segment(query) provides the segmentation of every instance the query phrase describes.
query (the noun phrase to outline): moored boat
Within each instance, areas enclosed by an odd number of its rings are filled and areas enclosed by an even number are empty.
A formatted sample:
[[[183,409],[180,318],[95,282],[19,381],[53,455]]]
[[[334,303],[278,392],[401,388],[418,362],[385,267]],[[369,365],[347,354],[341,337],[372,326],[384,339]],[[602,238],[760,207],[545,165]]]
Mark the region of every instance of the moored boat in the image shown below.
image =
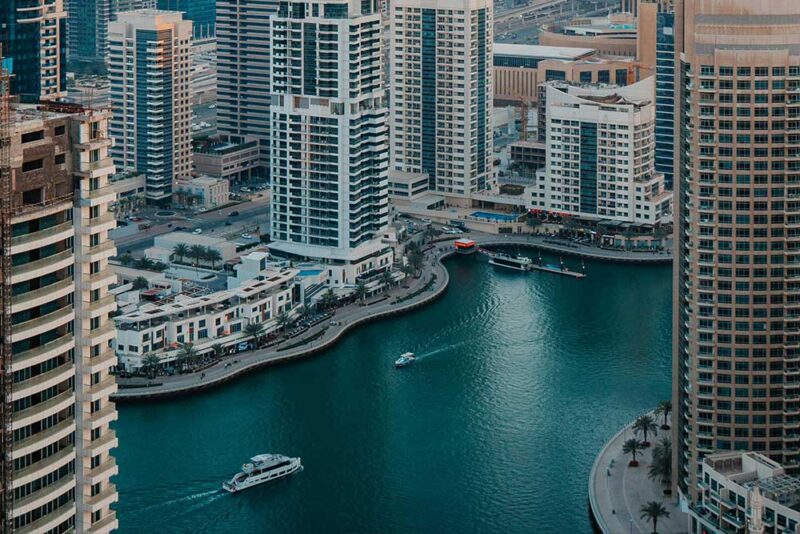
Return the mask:
[[[512,256],[499,253],[494,253],[490,258],[489,263],[496,266],[508,268],[521,271],[530,271],[533,267],[533,262],[530,258],[523,256]]]

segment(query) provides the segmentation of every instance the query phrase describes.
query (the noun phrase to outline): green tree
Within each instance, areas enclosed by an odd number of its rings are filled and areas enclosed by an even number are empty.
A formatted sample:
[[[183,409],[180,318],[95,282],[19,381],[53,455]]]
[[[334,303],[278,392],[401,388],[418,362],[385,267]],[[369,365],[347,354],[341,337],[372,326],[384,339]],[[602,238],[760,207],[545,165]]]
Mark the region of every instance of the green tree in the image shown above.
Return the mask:
[[[436,236],[437,234],[437,230],[431,225],[430,225],[425,228],[424,235],[425,239],[429,242],[433,240]]]
[[[651,501],[641,507],[640,512],[640,518],[651,520],[653,524],[653,534],[657,534],[657,523],[660,518],[670,517],[670,514],[661,503],[655,501]]]
[[[659,443],[653,448],[653,458],[648,473],[648,477],[652,480],[659,480],[664,486],[671,482],[672,470],[672,449],[670,437],[666,437],[661,439]]]
[[[363,281],[358,281],[355,287],[354,292],[355,297],[363,304],[364,299],[365,299],[368,292],[366,285]]]
[[[669,416],[672,410],[672,404],[671,400],[661,400],[655,410],[656,416],[663,416],[663,423],[660,429],[667,430],[671,429],[668,423]]]
[[[629,466],[634,467],[638,466],[638,461],[636,460],[636,456],[638,452],[644,449],[643,445],[637,438],[631,438],[624,442],[623,447],[623,454],[632,454],[632,459],[629,463]]]
[[[121,264],[122,265],[127,267],[133,264],[135,260],[130,254],[124,254],[118,258]]]
[[[400,266],[401,273],[402,271],[406,277],[411,276],[414,270],[413,267],[412,268],[410,264],[404,264]]]
[[[334,307],[338,303],[338,298],[330,287],[322,296],[320,299],[320,305],[325,309],[329,309]]]
[[[173,255],[179,263],[182,263],[184,259],[189,253],[189,246],[184,243],[177,243],[173,248],[172,253]]]
[[[259,341],[263,334],[265,329],[263,323],[251,322],[246,325],[244,329],[244,333],[248,336],[252,338],[254,347],[259,347]]]
[[[424,256],[421,250],[417,249],[412,249],[408,256],[408,260],[415,274],[415,276],[418,275],[422,268],[424,261]]]
[[[206,249],[206,247],[199,245],[192,245],[189,247],[189,251],[188,255],[194,260],[194,265],[197,272],[200,260],[204,258]]]
[[[225,347],[220,343],[216,343],[211,346],[211,348],[215,359],[220,360],[225,353]]]
[[[528,213],[526,220],[526,225],[532,228],[535,228],[541,225],[542,225],[542,220],[538,217],[536,215]]]
[[[132,281],[132,286],[134,290],[146,290],[149,286],[149,282],[145,277],[139,276]]]
[[[196,348],[190,343],[186,343],[181,346],[178,352],[176,359],[178,363],[181,368],[187,365],[191,365],[198,357],[198,352]]]
[[[160,357],[152,353],[147,353],[144,357],[142,361],[142,368],[146,370],[148,374],[155,374],[161,361]]]
[[[143,257],[136,262],[136,267],[141,269],[148,270],[152,270],[154,265],[154,261],[152,259],[145,257]]]
[[[649,415],[643,415],[636,419],[633,425],[633,430],[636,432],[641,433],[643,438],[642,443],[643,447],[648,447],[651,445],[648,441],[648,433],[652,432],[653,436],[657,434],[657,426],[653,418]]]
[[[304,319],[310,316],[312,312],[311,311],[310,307],[305,305],[303,305],[299,307],[298,312],[298,316],[302,319]]]
[[[211,263],[212,268],[215,268],[216,264],[222,260],[222,256],[220,252],[215,248],[208,247],[206,252],[205,260]]]
[[[285,333],[288,327],[292,322],[291,316],[285,311],[278,315],[276,319],[279,326],[284,333]]]
[[[394,279],[390,270],[388,269],[382,273],[381,278],[381,283],[384,289],[387,290],[391,288],[394,284]]]

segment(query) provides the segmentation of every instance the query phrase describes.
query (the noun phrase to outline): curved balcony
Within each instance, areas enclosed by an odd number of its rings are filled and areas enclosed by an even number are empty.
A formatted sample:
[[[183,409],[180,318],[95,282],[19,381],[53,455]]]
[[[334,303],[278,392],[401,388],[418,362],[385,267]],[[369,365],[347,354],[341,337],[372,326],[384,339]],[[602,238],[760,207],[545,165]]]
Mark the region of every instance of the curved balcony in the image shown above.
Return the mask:
[[[38,335],[46,331],[68,323],[73,319],[74,315],[72,304],[68,304],[63,307],[55,311],[42,316],[12,325],[12,330],[11,339],[12,343]]]
[[[63,365],[56,368],[31,378],[12,385],[12,400],[18,400],[37,392],[66,381],[75,374],[75,366],[71,362]]]
[[[65,409],[75,402],[75,396],[73,391],[70,389],[45,401],[15,413],[13,417],[12,429],[17,429],[28,425],[34,422],[48,417]]]
[[[70,446],[61,450],[55,454],[22,469],[14,472],[13,481],[14,488],[19,487],[58,469],[76,458],[75,446]]]
[[[74,284],[72,279],[65,279],[55,283],[28,292],[13,296],[11,309],[12,313],[15,313],[65,297],[74,291]]]
[[[24,264],[12,267],[11,278],[11,283],[14,284],[40,277],[45,275],[68,267],[74,264],[74,259],[72,250],[68,249],[56,254]]]

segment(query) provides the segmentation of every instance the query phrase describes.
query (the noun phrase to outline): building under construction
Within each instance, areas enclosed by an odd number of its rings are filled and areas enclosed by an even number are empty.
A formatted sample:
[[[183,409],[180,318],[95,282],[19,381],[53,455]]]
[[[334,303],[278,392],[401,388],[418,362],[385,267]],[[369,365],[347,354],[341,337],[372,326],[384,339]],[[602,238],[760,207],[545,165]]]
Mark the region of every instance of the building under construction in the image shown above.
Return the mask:
[[[118,442],[109,425],[118,415],[109,398],[117,386],[109,371],[116,362],[112,344],[116,329],[108,316],[117,308],[109,289],[115,278],[108,268],[108,258],[116,252],[107,232],[117,224],[108,206],[115,198],[107,180],[115,169],[107,154],[111,143],[107,134],[108,112],[55,104],[23,105],[10,102],[8,78],[4,72],[0,78],[0,221],[2,256],[2,336],[0,346],[2,433],[2,461],[0,467],[0,532],[38,533],[109,532],[118,526],[112,506],[118,496],[110,479],[118,470],[110,452]]]

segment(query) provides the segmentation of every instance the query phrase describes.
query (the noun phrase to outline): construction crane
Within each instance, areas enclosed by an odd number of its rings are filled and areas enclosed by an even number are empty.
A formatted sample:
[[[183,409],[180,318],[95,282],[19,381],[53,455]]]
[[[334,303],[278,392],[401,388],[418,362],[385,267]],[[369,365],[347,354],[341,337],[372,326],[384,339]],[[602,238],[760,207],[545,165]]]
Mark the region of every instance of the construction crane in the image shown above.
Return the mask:
[[[524,96],[518,93],[514,98],[514,99],[519,101],[520,123],[520,141],[527,141],[528,133],[528,119],[529,107],[532,100],[530,97]]]
[[[2,256],[0,266],[2,277],[2,316],[0,320],[0,393],[0,414],[2,418],[2,460],[0,464],[0,531],[9,532],[13,531],[13,470],[12,449],[14,436],[12,422],[13,409],[12,396],[13,379],[11,333],[11,285],[10,281],[12,264],[9,252],[11,241],[11,226],[10,221],[12,205],[10,135],[10,86],[9,75],[2,67],[2,47],[0,46],[0,229],[1,235],[0,252]]]
[[[639,71],[636,69],[643,69],[652,70],[652,66],[641,62],[635,61],[628,62],[627,75],[627,85],[631,85],[637,82]]]

